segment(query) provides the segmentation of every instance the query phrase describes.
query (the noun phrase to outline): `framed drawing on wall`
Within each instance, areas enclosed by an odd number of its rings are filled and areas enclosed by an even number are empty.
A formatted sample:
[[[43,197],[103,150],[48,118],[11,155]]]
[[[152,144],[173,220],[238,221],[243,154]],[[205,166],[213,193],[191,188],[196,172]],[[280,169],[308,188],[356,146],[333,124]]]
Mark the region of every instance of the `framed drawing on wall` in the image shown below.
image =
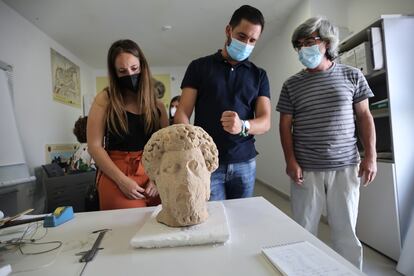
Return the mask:
[[[51,48],[51,62],[52,76],[53,98],[54,100],[74,107],[81,108],[81,102],[80,79],[80,68],[61,54]]]
[[[74,154],[79,147],[79,144],[46,144],[45,147],[45,163],[48,164],[53,163],[51,162],[57,163],[63,167],[65,163],[65,165],[69,165]]]

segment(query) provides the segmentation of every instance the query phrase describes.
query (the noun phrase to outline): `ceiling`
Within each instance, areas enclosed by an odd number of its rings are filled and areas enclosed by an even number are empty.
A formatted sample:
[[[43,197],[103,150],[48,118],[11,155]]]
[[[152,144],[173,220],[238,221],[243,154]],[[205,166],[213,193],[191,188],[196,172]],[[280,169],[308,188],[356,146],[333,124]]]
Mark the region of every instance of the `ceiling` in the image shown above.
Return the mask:
[[[247,2],[240,0],[138,0],[2,0],[9,6],[91,67],[95,69],[106,69],[106,54],[112,42],[119,39],[128,38],[135,41],[139,44],[151,66],[186,66],[192,59],[210,54],[223,46],[225,38],[224,30],[234,10]],[[266,22],[264,32],[256,47],[255,53],[259,52],[265,43],[277,34],[282,27],[285,20],[301,0],[256,0],[251,4],[262,11]],[[171,30],[162,31],[164,25],[172,26]]]

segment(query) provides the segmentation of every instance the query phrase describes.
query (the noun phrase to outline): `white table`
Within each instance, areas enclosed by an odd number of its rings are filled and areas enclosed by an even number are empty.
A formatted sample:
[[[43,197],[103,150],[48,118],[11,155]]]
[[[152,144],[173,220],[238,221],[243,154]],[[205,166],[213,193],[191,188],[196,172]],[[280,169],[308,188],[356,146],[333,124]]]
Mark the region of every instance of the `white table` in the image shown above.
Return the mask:
[[[101,244],[104,249],[98,252],[94,260],[87,265],[83,275],[209,275],[275,275],[279,274],[263,256],[261,252],[261,247],[303,240],[308,241],[359,275],[364,275],[347,261],[319,240],[304,229],[262,197],[224,201],[231,233],[231,240],[225,244],[171,248],[151,249],[134,249],[129,244],[130,239],[144,223],[155,207],[95,212],[89,213],[76,213],[74,219],[55,228],[50,228],[48,233],[44,240],[62,240],[64,244],[60,253],[55,260],[56,251],[39,256],[21,257],[16,267],[36,267],[52,262],[51,266],[26,273],[32,275],[79,275],[84,263],[79,263],[79,256],[75,256],[76,253],[90,249],[98,234],[89,234],[94,230],[108,228],[113,229],[106,234]],[[0,266],[5,264],[0,261]]]

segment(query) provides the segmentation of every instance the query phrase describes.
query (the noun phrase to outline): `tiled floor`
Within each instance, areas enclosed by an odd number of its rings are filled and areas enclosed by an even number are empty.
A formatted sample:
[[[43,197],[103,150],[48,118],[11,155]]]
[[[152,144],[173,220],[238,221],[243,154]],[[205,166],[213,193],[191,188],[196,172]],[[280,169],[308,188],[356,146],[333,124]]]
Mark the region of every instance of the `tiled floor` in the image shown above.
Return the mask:
[[[370,276],[383,276],[402,275],[395,271],[396,262],[383,255],[372,249],[364,245],[363,247],[364,257],[363,272]],[[267,186],[258,182],[257,182],[255,186],[255,196],[262,196],[281,210],[291,217],[291,213],[290,204],[289,200],[281,196],[274,189]],[[319,232],[318,237],[327,244],[329,245],[330,241],[329,226],[325,223],[321,222],[319,228]]]

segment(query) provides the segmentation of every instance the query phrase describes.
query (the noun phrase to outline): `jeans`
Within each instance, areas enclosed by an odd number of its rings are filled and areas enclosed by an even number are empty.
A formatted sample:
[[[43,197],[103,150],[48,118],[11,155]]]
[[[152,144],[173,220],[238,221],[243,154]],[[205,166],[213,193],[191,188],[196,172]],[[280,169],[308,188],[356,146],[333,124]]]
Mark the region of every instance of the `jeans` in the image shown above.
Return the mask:
[[[219,165],[216,171],[213,172],[211,176],[211,188],[210,201],[216,201],[220,200],[242,198],[251,197],[253,193],[256,175],[256,160],[257,159],[253,158],[245,162],[226,164]]]

